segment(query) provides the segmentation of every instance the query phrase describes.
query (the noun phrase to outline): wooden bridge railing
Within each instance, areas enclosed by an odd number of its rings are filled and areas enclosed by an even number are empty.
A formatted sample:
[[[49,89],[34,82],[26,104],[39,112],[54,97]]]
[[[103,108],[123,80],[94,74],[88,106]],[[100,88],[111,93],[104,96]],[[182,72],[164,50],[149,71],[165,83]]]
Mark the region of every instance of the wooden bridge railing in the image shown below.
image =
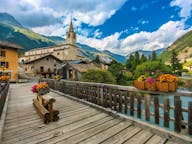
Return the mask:
[[[187,128],[187,133],[192,136],[192,92],[181,92],[169,93],[172,97],[167,97],[167,93],[154,92],[150,91],[142,91],[137,89],[133,87],[114,85],[109,84],[93,83],[74,81],[67,81],[65,80],[57,81],[49,79],[45,79],[45,80],[51,88],[78,98],[83,99],[101,106],[112,109],[118,112],[128,115],[160,125],[169,128],[172,121],[173,125],[173,131],[180,133],[181,131],[185,132]],[[182,105],[182,98],[190,98],[187,103],[187,107]],[[183,114],[185,115],[187,119],[183,119]],[[165,95],[166,98],[163,98],[163,102],[162,99]],[[171,98],[174,99],[172,103]],[[185,130],[182,129],[185,128]]]
[[[5,102],[6,100],[9,87],[9,83],[0,83],[0,119],[1,117],[1,116]]]

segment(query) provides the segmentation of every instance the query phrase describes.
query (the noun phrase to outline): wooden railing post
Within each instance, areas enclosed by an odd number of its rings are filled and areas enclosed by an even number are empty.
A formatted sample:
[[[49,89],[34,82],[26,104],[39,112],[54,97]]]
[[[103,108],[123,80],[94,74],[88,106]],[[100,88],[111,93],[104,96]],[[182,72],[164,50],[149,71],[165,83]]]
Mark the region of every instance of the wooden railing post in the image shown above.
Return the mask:
[[[154,115],[155,121],[156,122],[154,123],[159,124],[159,98],[155,96],[154,99],[154,111],[155,117]]]
[[[121,112],[122,110],[122,91],[120,91],[119,94],[119,107],[118,111]]]
[[[164,102],[164,125],[165,127],[169,127],[169,107],[170,109],[169,103],[169,99],[165,99]]]
[[[175,132],[181,132],[181,128],[182,114],[182,110],[181,101],[179,96],[175,96],[174,99],[174,107],[175,105],[174,114],[175,119],[174,124],[174,128]]]
[[[145,100],[145,115],[146,121],[150,121],[150,95],[149,94],[145,94],[144,96]]]
[[[133,116],[134,116],[134,97],[133,93],[130,93],[130,115]]]
[[[127,104],[128,100],[127,102],[127,97],[129,93],[126,92],[124,96],[124,111],[126,115],[127,113],[127,107],[128,109]]]
[[[104,104],[103,99],[103,87],[101,87],[99,88],[100,92],[99,90],[100,94],[99,92],[100,98],[100,102],[101,106],[105,106],[102,104]]]
[[[191,135],[192,135],[192,102],[189,102],[188,105],[188,134]]]
[[[141,118],[141,95],[139,93],[137,96],[137,117],[140,118]]]

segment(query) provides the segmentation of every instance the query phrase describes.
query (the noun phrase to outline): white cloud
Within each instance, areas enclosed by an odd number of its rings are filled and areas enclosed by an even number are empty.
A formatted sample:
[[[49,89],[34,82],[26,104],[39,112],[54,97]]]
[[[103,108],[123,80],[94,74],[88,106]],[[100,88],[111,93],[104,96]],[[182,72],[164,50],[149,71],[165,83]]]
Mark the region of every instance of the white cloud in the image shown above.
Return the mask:
[[[45,0],[47,1],[39,0],[23,0],[17,1],[5,0],[1,0],[0,11],[1,12],[7,12],[14,16],[22,23],[26,26],[31,26],[29,27],[38,26],[35,22],[38,17],[38,22],[41,20],[49,19],[57,20],[63,16],[65,16],[65,21],[69,22],[68,19],[70,19],[72,13],[73,18],[78,19],[76,20],[80,23],[78,24],[85,23],[92,26],[96,26],[101,25],[115,13],[127,0],[104,0],[106,1],[100,0],[95,1],[91,0],[83,0],[79,1],[75,0]],[[46,23],[42,23],[42,26],[46,26]],[[47,25],[51,25],[55,23],[47,23]]]
[[[142,49],[145,50],[150,50],[148,51],[156,50],[162,48],[166,48],[172,44],[173,42],[184,34],[192,28],[185,30],[184,29],[184,23],[180,21],[169,21],[161,26],[157,31],[151,32],[142,31],[138,33],[133,34],[129,36],[124,39],[120,40],[121,32],[119,34],[118,32],[111,35],[102,39],[91,38],[87,38],[82,36],[78,36],[78,41],[97,48],[101,50],[108,50],[115,53],[120,54],[125,56],[134,51]]]
[[[181,8],[180,13],[179,13],[181,17],[182,17],[186,19],[190,17],[191,17],[192,5],[192,0],[172,0],[170,4],[172,7],[175,6]]]

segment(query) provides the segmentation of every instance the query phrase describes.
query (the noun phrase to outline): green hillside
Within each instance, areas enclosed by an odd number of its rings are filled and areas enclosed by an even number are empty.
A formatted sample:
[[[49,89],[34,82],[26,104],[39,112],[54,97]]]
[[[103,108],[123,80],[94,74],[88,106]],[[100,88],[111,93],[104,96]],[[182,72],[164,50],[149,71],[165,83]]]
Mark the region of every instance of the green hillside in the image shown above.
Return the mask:
[[[180,60],[186,60],[191,57],[192,57],[192,30],[190,31],[184,35],[174,42],[171,46],[167,48],[167,50],[163,52],[160,56],[160,58],[164,61],[170,60],[169,59],[171,56],[173,49],[179,56]]]
[[[50,46],[55,45],[55,43],[51,40],[47,39],[47,38],[33,32],[27,29],[26,29],[19,27],[6,24],[4,24],[0,23],[0,40],[2,41],[6,41],[10,42],[15,43],[21,46],[27,50],[29,50],[34,48]]]

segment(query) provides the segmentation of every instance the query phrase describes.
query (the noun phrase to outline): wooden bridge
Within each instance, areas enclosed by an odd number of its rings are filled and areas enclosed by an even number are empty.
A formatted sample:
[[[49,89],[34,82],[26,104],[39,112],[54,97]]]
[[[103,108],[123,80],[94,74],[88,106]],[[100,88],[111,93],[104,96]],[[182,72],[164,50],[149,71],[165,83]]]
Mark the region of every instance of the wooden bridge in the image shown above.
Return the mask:
[[[118,144],[122,143],[135,144],[170,144],[191,143],[192,139],[189,135],[185,136],[188,131],[182,133],[179,122],[183,123],[189,128],[188,123],[180,121],[176,122],[178,126],[177,133],[168,131],[161,127],[153,126],[150,124],[120,113],[125,112],[130,110],[130,114],[135,116],[134,105],[135,100],[132,96],[126,99],[125,93],[112,93],[112,89],[103,89],[98,91],[99,87],[96,85],[89,86],[84,83],[67,82],[65,81],[55,82],[51,80],[46,80],[51,88],[55,89],[58,91],[53,91],[48,94],[56,99],[55,108],[60,111],[59,117],[60,117],[59,121],[46,124],[43,123],[32,104],[32,99],[36,96],[30,90],[33,83],[13,84],[10,85],[7,102],[5,104],[4,109],[8,109],[3,111],[1,118],[2,136],[0,140],[2,144],[27,144],[46,143],[50,144],[54,143],[69,144],[78,143],[87,144],[95,144],[99,143],[108,144]],[[145,107],[146,118],[150,117],[150,109]],[[139,111],[138,116],[142,117],[142,105],[138,105]],[[149,104],[148,97],[143,101]],[[169,119],[167,112],[164,116]],[[138,103],[142,103],[143,99],[140,99]],[[156,98],[157,105],[161,106]],[[110,98],[109,92],[114,96]],[[191,96],[190,92],[187,96]],[[188,112],[188,110],[184,109],[183,110]],[[64,91],[67,94],[63,94]],[[167,121],[165,125],[168,125]]]

